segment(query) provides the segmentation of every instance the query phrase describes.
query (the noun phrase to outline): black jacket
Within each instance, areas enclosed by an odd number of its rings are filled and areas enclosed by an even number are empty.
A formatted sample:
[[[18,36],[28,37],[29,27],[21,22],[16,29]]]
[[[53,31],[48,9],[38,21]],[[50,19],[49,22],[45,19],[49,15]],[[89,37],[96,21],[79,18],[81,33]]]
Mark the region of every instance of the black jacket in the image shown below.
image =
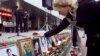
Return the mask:
[[[17,23],[18,22],[22,22],[24,17],[24,14],[22,10],[16,10],[14,14],[16,18]]]
[[[82,27],[85,29],[85,33],[87,34],[87,45],[90,46],[94,41],[94,35],[98,34],[99,32],[100,34],[100,1],[96,2],[93,2],[85,3],[81,5],[80,4],[77,10],[77,18],[76,16],[77,22],[77,26]],[[50,31],[45,33],[45,36],[48,37],[49,37],[60,32],[62,30],[66,28],[69,24],[68,20],[65,18],[64,18],[60,25],[56,28]],[[68,17],[70,16],[65,16]]]

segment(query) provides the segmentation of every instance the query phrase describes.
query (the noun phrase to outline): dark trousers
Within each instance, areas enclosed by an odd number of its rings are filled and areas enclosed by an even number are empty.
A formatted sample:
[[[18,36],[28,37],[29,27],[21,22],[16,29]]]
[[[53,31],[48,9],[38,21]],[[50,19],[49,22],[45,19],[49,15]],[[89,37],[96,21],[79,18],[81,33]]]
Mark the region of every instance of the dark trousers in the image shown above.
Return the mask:
[[[27,32],[28,30],[28,21],[26,20],[24,20],[24,31]]]
[[[23,32],[22,21],[17,21],[16,24],[16,32],[18,32],[19,31],[19,27],[20,28],[20,32]]]
[[[87,52],[87,56],[100,56],[100,36],[94,35],[93,35],[92,39],[87,39],[88,41],[87,48],[88,46]]]

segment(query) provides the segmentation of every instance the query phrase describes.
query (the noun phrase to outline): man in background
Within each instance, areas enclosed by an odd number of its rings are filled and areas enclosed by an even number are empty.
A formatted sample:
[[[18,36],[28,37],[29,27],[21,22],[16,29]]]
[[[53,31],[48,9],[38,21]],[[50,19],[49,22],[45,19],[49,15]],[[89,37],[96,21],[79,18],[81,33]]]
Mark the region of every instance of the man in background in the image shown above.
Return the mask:
[[[19,8],[16,6],[15,16],[16,18],[16,32],[18,32],[20,28],[20,32],[23,32],[23,24],[22,26],[23,22],[24,13],[22,9],[23,8]]]
[[[28,21],[29,15],[27,11],[24,12],[24,17],[23,21],[24,25],[24,32],[28,32]]]

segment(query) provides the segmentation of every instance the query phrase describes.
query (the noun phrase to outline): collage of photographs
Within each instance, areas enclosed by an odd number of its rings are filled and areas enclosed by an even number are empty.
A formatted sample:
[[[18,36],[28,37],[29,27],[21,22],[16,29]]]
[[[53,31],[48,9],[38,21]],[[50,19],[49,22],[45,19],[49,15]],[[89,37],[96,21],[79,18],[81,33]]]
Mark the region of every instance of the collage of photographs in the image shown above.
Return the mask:
[[[60,33],[51,37],[52,38],[48,38],[41,36],[39,36],[39,37],[35,39],[29,38],[21,39],[17,40],[16,44],[10,46],[10,44],[8,47],[2,48],[0,50],[0,55],[3,56],[51,56],[49,55],[53,56],[51,55],[58,52],[58,50],[61,51],[61,50],[64,46],[68,46],[68,45],[70,41],[70,34],[66,32],[63,33]],[[60,56],[60,53],[59,54]]]

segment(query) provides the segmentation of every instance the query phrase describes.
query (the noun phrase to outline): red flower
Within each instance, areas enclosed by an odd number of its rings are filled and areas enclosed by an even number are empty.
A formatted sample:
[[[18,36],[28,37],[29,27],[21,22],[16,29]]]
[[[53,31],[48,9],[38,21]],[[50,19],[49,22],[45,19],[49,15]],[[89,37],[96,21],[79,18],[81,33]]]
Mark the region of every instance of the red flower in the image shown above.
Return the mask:
[[[0,44],[3,46],[7,46],[7,44],[8,43],[4,42]]]

